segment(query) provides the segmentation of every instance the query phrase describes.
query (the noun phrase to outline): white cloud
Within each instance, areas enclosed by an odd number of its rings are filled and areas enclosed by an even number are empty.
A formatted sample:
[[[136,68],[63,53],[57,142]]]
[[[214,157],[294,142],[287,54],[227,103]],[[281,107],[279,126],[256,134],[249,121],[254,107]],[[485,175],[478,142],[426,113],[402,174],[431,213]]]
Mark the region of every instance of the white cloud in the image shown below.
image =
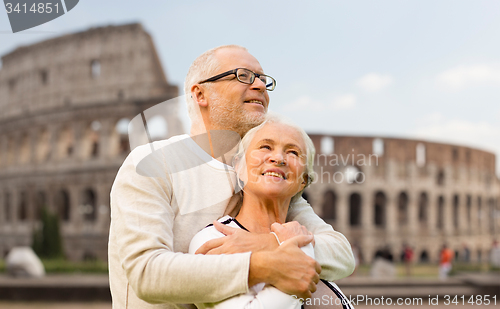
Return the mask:
[[[356,85],[360,87],[364,90],[370,92],[375,92],[387,87],[393,83],[393,78],[389,75],[384,75],[376,73],[368,73],[359,79],[356,83]]]
[[[436,78],[437,84],[447,88],[456,89],[463,87],[472,85],[491,84],[500,84],[500,68],[486,65],[471,65],[467,66],[460,66],[445,71],[439,74]]]
[[[467,146],[475,147],[496,153],[497,158],[497,174],[500,174],[500,125],[495,123],[481,122],[475,122],[459,119],[447,119],[437,112],[426,116],[420,119],[417,124],[417,128],[413,131],[413,135],[420,138],[444,142],[454,143]]]
[[[356,96],[352,94],[346,94],[334,98],[331,104],[330,105],[330,109],[335,110],[348,110],[353,109],[356,105]]]
[[[288,108],[291,111],[303,111],[320,112],[329,111],[350,110],[356,107],[356,96],[352,94],[346,94],[342,95],[334,96],[330,102],[325,103],[319,100],[314,99],[309,96],[302,96],[290,104]]]

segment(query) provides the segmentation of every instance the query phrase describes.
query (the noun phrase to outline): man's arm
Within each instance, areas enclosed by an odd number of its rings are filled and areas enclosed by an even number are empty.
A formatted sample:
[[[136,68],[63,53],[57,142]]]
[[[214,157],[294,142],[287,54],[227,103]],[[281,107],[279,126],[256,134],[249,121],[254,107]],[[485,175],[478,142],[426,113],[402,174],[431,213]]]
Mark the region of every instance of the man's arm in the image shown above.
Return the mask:
[[[332,226],[324,222],[313,210],[306,200],[301,197],[300,199],[291,204],[286,221],[296,221],[305,226],[308,230],[314,234],[315,242],[315,256],[322,269],[320,278],[330,281],[334,281],[351,275],[355,267],[355,261],[350,244],[344,235],[334,230]]]
[[[115,286],[119,294],[129,284],[137,296],[146,302],[155,303],[171,302],[176,303],[213,302],[247,291],[247,285],[250,261],[250,253],[243,253],[232,255],[209,256],[184,254],[179,252],[174,252],[173,237],[173,232],[175,213],[170,204],[172,193],[168,177],[149,177],[138,175],[130,155],[118,173],[111,192],[111,224],[109,248],[110,274],[111,287]],[[152,158],[148,164],[163,173],[165,166],[161,158]],[[213,278],[217,278],[217,284],[214,284]]]

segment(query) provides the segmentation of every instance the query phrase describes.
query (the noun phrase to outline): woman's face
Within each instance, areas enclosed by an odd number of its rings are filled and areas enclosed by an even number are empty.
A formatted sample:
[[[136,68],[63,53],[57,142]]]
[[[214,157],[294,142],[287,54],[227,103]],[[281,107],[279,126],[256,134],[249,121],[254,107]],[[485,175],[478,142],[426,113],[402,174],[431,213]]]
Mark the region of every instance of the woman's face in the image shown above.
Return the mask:
[[[306,149],[305,144],[301,135],[296,129],[283,124],[270,123],[263,126],[255,135],[245,153],[247,179],[244,190],[246,192],[250,192],[255,195],[269,198],[276,197],[286,198],[292,197],[297,193],[304,188],[305,184]]]

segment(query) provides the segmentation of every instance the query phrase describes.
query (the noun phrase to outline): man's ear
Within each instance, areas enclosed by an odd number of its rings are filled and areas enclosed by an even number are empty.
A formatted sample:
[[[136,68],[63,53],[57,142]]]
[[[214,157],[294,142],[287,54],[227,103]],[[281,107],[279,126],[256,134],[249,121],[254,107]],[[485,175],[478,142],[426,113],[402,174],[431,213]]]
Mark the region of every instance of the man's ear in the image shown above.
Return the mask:
[[[194,101],[201,107],[207,107],[208,105],[208,103],[205,94],[205,89],[198,84],[196,84],[191,87],[191,96]]]

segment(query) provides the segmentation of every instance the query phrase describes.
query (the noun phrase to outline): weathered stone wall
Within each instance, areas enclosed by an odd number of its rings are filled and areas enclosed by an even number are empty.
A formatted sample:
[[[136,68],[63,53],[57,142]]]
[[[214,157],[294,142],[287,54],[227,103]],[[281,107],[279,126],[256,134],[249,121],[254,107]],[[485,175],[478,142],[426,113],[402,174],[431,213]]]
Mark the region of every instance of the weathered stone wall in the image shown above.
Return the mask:
[[[44,206],[59,214],[66,254],[73,260],[98,257],[105,260],[107,256],[107,242],[109,226],[109,193],[118,169],[129,151],[129,142],[127,134],[127,122],[148,108],[177,96],[178,88],[167,82],[150,36],[138,23],[121,26],[110,26],[67,35],[17,49],[2,57],[3,66],[0,72],[0,196],[0,253],[5,254],[15,245],[30,245],[33,229],[40,224],[40,210]],[[177,104],[164,102],[162,116],[168,127],[168,137],[184,133],[177,112]]]

